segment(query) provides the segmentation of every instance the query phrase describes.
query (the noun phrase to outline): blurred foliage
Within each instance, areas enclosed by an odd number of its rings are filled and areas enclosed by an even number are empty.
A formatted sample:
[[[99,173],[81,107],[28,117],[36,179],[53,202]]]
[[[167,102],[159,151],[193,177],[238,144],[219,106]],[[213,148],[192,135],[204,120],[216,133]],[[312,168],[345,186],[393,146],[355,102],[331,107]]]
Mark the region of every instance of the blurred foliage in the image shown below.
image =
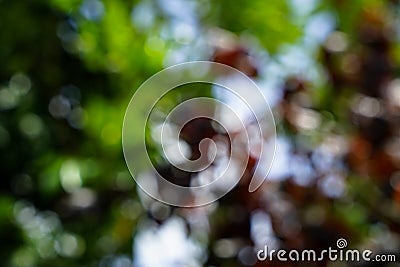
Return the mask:
[[[338,237],[346,237],[351,247],[366,247],[378,252],[400,252],[400,175],[399,113],[400,109],[400,22],[398,1],[359,0],[355,1],[328,0],[282,1],[242,0],[238,1],[178,0],[164,1],[78,0],[14,1],[1,0],[0,5],[0,191],[0,261],[2,266],[129,266],[136,261],[135,238],[149,227],[159,228],[172,217],[183,218],[189,235],[206,253],[196,264],[207,266],[262,266],[280,263],[256,263],[250,251],[257,246],[254,218],[264,218],[261,229],[268,230],[266,242],[272,240],[284,248],[326,248],[334,243]],[[252,196],[245,185],[240,185],[213,206],[192,210],[171,208],[152,203],[137,190],[124,162],[121,147],[121,128],[125,109],[135,89],[149,77],[164,67],[186,61],[209,59],[233,66],[259,81],[275,81],[272,91],[280,98],[274,106],[279,136],[290,144],[290,165],[298,167],[298,175],[290,174],[268,182]],[[165,106],[196,95],[213,95],[208,87],[199,94],[196,90],[164,96]],[[194,145],[203,137],[200,131],[197,136],[188,135],[186,141]],[[196,215],[205,218],[207,227],[196,227]],[[297,47],[310,63],[306,65],[298,54],[289,54]],[[172,181],[176,173],[165,165],[163,171]],[[154,145],[151,156],[159,161],[158,149]],[[175,266],[187,266],[176,262]]]

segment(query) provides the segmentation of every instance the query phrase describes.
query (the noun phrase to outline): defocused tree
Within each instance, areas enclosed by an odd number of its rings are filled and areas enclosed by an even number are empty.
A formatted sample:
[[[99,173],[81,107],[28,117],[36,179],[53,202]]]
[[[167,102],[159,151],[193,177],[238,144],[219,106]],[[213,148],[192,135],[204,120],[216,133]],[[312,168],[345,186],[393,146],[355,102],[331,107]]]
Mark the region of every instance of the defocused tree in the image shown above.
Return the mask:
[[[268,243],[275,248],[296,249],[334,247],[338,237],[346,237],[351,248],[368,248],[377,253],[400,253],[400,142],[400,44],[400,7],[398,1],[359,0],[353,1],[267,1],[149,0],[133,1],[111,0],[88,0],[4,1],[0,2],[0,239],[1,266],[131,266],[141,250],[135,245],[148,229],[161,232],[177,218],[185,222],[185,236],[204,253],[192,265],[217,266],[238,266],[297,265],[296,263],[256,262],[254,251]],[[195,209],[172,208],[150,200],[136,187],[126,167],[121,150],[121,129],[125,109],[135,89],[149,77],[164,67],[191,60],[211,60],[238,68],[257,82],[270,86],[265,93],[274,96],[273,110],[276,117],[280,152],[287,148],[285,159],[277,155],[276,161],[284,170],[272,171],[269,179],[254,194],[247,191],[248,181],[259,158],[250,157],[245,175],[237,187],[213,205]],[[210,120],[196,120],[184,128],[180,137],[191,146],[192,158],[197,158],[199,141],[219,135]],[[149,138],[149,151],[160,172],[170,181],[188,185],[195,174],[178,172],[164,160],[157,145]],[[189,85],[189,90],[173,92],[160,101],[159,110],[168,110],[179,102],[195,96],[217,96],[210,86]],[[149,123],[149,132],[156,125]],[[172,266],[187,266],[179,262]]]

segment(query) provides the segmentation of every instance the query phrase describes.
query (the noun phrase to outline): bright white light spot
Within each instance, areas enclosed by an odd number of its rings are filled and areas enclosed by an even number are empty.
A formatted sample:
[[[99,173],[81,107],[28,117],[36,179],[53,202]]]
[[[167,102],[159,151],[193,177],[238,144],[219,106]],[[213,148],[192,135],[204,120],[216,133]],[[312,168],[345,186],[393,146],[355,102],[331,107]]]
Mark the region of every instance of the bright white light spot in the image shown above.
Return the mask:
[[[347,48],[348,44],[347,38],[345,34],[341,32],[336,31],[332,33],[331,34],[327,39],[325,43],[325,47],[329,50],[333,52],[342,52]]]
[[[166,146],[165,147],[165,156],[167,157],[168,161],[174,164],[175,165],[186,162],[189,157],[191,153],[191,149],[189,145],[184,141],[179,140],[181,141],[179,141],[175,143],[171,143]]]
[[[237,178],[242,176],[241,172],[243,167],[239,161],[235,159],[226,157],[226,158],[219,159],[215,164],[214,173],[214,178],[215,182],[214,184],[216,188],[222,191],[227,190],[232,187],[232,186],[237,180]]]
[[[263,211],[254,211],[251,216],[251,237],[255,244],[255,248],[263,248],[267,244],[270,249],[276,249],[279,247],[279,243],[275,236],[272,226],[271,220],[269,215]]]
[[[292,8],[295,13],[301,16],[305,16],[307,15],[314,10],[318,1],[316,0],[291,0],[290,3],[291,1]]]
[[[212,167],[210,167],[194,175],[194,180],[193,178],[191,186],[202,186],[207,185],[214,181],[215,179],[214,172],[214,168]]]
[[[184,23],[180,23],[174,27],[173,31],[174,39],[178,42],[182,44],[188,44],[192,42],[194,40],[195,36],[195,30],[193,26],[189,24]]]
[[[357,95],[356,95],[352,104],[352,109],[353,111],[366,117],[375,117],[380,114],[381,110],[382,110],[381,105],[381,104],[378,99],[359,94]]]
[[[81,188],[79,189],[74,191],[71,196],[70,200],[70,204],[75,207],[80,208],[87,208],[91,206],[96,200],[96,193],[92,190],[85,188]]]
[[[138,3],[134,9],[132,11],[131,16],[131,20],[132,24],[138,28],[140,30],[144,32],[146,30],[150,29],[154,24],[155,19],[154,8],[151,4],[152,3],[145,1],[141,1],[143,2]]]
[[[309,161],[307,157],[298,156],[294,156],[296,157],[293,157],[290,164],[290,168],[293,176],[294,181],[299,185],[304,186],[309,186],[313,182],[315,178],[314,174],[314,170],[311,166],[311,162]]]
[[[86,19],[91,20],[100,20],[104,13],[104,6],[102,2],[97,0],[87,0],[83,2],[80,8],[80,11],[81,13]]]
[[[170,0],[166,1],[160,0],[161,1],[157,1],[160,6],[165,13],[171,16],[175,19],[180,21],[184,21],[184,22],[193,24],[195,21],[197,17],[196,13],[194,8],[196,3],[194,1],[176,0]]]
[[[330,175],[326,177],[325,177],[321,180],[320,181],[319,186],[323,193],[327,196],[333,198],[338,198],[342,196],[345,192],[346,186],[345,182],[342,176],[338,175]]]
[[[331,13],[327,12],[319,12],[315,15],[311,16],[307,22],[305,29],[305,35],[310,38],[318,42],[323,42],[334,28],[336,24],[336,22],[335,18]]]
[[[294,115],[294,119],[297,126],[297,127],[301,128],[305,130],[313,130],[317,128],[320,125],[321,121],[320,115],[316,112],[310,109],[302,108],[298,108],[295,114]]]
[[[269,173],[266,173],[269,171],[265,168],[257,168],[255,175],[259,175],[264,177],[268,174],[267,181],[273,181],[282,180],[286,178],[290,175],[290,168],[287,167],[290,165],[290,146],[288,141],[282,138],[277,138],[276,143],[276,150],[274,160]],[[262,166],[269,163],[274,155],[269,152],[273,150],[272,144],[267,142],[263,144],[263,151],[262,156],[259,160],[259,164]]]
[[[387,89],[387,95],[390,102],[399,107],[400,107],[400,79],[394,79],[389,85]]]
[[[70,193],[79,188],[82,184],[82,183],[79,166],[78,165],[75,161],[71,160],[66,160],[62,165],[60,169],[60,180],[61,184],[65,191],[70,192]]]
[[[334,156],[341,155],[345,154],[347,152],[348,148],[348,143],[344,137],[333,135],[326,137],[324,141],[321,145],[321,151],[324,153],[329,154]]]
[[[159,228],[153,227],[138,233],[135,239],[134,246],[134,266],[149,267],[166,267],[187,266],[191,266],[195,267],[200,266],[199,259],[202,254],[202,248],[192,240],[187,237],[185,233],[185,226],[183,220],[176,218],[172,218],[166,222]]]
[[[111,267],[132,267],[132,263],[130,259],[126,256],[117,256],[113,261]]]
[[[178,128],[173,124],[169,123],[165,123],[163,124],[158,124],[153,127],[151,127],[151,134],[153,141],[157,142],[157,143],[161,144],[162,142],[166,144],[170,143],[179,135],[178,130]]]
[[[58,237],[54,245],[54,247],[57,253],[62,256],[69,257],[76,257],[82,255],[85,249],[85,244],[83,240],[83,239],[76,235],[68,233],[64,233],[59,236]]]

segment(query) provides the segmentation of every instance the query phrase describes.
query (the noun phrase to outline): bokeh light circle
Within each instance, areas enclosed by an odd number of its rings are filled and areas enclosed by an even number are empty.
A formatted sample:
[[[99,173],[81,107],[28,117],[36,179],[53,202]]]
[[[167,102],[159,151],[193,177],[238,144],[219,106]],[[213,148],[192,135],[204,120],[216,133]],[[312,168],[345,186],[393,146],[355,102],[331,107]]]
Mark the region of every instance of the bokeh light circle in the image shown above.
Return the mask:
[[[208,83],[228,90],[241,100],[252,113],[253,121],[260,136],[267,136],[270,144],[268,149],[259,148],[260,158],[269,158],[261,164],[256,165],[253,173],[257,173],[258,167],[268,171],[271,167],[275,150],[276,135],[274,119],[270,107],[261,91],[251,79],[241,72],[229,66],[209,61],[195,61],[172,66],[157,73],[144,82],[135,93],[128,104],[123,122],[122,137],[123,151],[126,163],[131,174],[141,189],[154,199],[170,205],[182,207],[193,207],[205,205],[213,202],[220,198],[233,189],[246,171],[250,150],[250,140],[246,123],[242,120],[235,107],[214,98],[204,97],[195,97],[178,104],[166,117],[161,131],[160,142],[162,144],[163,152],[170,164],[181,170],[191,172],[200,172],[207,168],[215,155],[216,143],[211,139],[204,139],[200,142],[199,151],[204,152],[204,146],[210,147],[214,154],[211,160],[208,154],[203,152],[197,160],[191,160],[186,157],[179,146],[179,152],[172,155],[165,149],[165,125],[173,123],[180,131],[189,121],[199,118],[207,118],[219,124],[224,128],[226,122],[216,115],[215,110],[206,108],[211,106],[216,107],[225,114],[229,114],[229,118],[236,121],[235,133],[240,133],[245,145],[235,145],[233,133],[227,132],[231,147],[226,166],[217,178],[205,185],[187,187],[174,184],[167,180],[158,173],[150,158],[146,144],[146,126],[153,109],[163,96],[173,89],[186,84],[195,83]],[[262,175],[254,175],[251,179],[249,185],[249,192],[255,191],[262,184],[268,173],[264,171]],[[188,116],[179,116],[192,107],[206,107],[198,108]],[[171,138],[179,145],[179,131]],[[240,160],[235,159],[235,155],[241,155]],[[228,80],[241,81],[233,83]],[[270,154],[263,157],[263,153]],[[223,183],[223,187],[217,186]],[[243,87],[247,88],[245,93]]]

